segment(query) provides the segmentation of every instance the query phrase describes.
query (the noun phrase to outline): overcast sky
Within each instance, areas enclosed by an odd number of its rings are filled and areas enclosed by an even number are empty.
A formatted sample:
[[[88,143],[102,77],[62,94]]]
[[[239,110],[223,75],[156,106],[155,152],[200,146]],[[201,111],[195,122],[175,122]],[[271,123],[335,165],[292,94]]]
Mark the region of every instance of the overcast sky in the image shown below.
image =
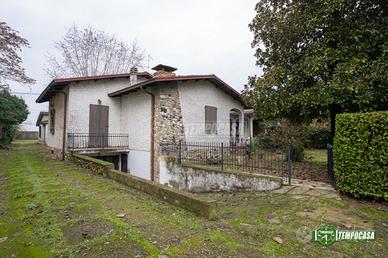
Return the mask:
[[[254,8],[256,1],[248,0],[241,1],[223,0],[165,0],[161,1],[151,0],[134,1],[128,0],[112,0],[108,1],[86,0],[41,1],[37,0],[1,0],[0,20],[5,21],[29,41],[31,47],[22,52],[23,63],[28,75],[37,81],[29,90],[28,86],[11,83],[11,90],[15,92],[25,92],[40,93],[47,85],[49,80],[44,71],[46,53],[53,50],[53,43],[61,38],[67,29],[74,24],[81,27],[90,25],[95,28],[113,34],[117,34],[119,39],[129,42],[137,40],[140,46],[154,59],[149,62],[151,66],[161,63],[173,66],[178,68],[177,74],[215,74],[239,91],[243,89],[249,75],[261,74],[261,69],[255,66],[254,52],[250,45],[253,37],[247,26],[254,16]],[[20,95],[25,99],[29,107],[30,114],[22,128],[26,130],[37,130],[35,123],[39,111],[47,109],[47,104],[35,104],[36,95]]]

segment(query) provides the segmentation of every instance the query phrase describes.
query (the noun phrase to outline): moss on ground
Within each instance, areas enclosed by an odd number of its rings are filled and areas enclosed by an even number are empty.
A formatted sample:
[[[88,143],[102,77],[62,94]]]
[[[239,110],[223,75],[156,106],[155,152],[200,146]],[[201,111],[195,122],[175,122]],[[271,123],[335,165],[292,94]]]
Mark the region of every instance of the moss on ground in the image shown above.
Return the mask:
[[[18,255],[22,257],[31,257],[108,256],[112,257],[137,256],[145,257],[166,254],[172,257],[190,256],[195,257],[242,257],[280,256],[289,257],[319,257],[323,256],[340,257],[356,256],[373,257],[384,256],[388,251],[388,218],[387,207],[381,204],[362,203],[347,199],[340,201],[309,196],[297,196],[265,193],[209,194],[201,195],[206,198],[216,199],[221,215],[219,221],[209,221],[184,210],[157,200],[150,196],[78,167],[70,163],[51,159],[42,146],[29,142],[19,142],[6,151],[0,151],[0,238],[8,237],[0,243],[0,255],[7,257]],[[377,240],[366,242],[338,242],[330,247],[324,247],[309,241],[310,232],[322,223],[326,223],[341,227],[371,228],[377,231]],[[272,240],[275,235],[283,240],[282,245]],[[117,217],[118,213],[123,213],[124,217]]]

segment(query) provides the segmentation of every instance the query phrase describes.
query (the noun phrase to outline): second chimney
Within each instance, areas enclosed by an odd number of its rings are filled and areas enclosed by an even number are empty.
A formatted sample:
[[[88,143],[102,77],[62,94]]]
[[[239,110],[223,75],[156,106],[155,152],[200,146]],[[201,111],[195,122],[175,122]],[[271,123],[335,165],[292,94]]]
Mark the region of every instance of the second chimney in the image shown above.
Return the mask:
[[[130,70],[130,85],[133,85],[137,83],[137,78],[138,68],[134,66],[134,68],[133,66]]]

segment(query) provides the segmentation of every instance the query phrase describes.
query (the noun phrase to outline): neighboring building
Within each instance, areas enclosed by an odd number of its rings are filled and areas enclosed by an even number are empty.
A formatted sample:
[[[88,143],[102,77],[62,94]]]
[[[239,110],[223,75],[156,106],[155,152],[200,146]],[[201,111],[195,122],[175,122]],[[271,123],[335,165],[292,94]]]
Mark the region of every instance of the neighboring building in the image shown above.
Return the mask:
[[[48,133],[48,125],[47,127],[48,121],[48,112],[41,111],[38,116],[37,120],[36,125],[39,129],[38,134],[38,139],[39,143],[46,145],[46,141]]]
[[[46,142],[52,153],[59,157],[64,157],[65,152],[76,151],[114,163],[116,168],[140,177],[152,180],[159,181],[158,155],[160,143],[176,142],[180,140],[200,142],[219,141],[229,142],[238,140],[244,136],[244,106],[238,92],[214,75],[197,75],[179,76],[174,74],[175,68],[164,65],[158,65],[152,69],[157,71],[152,75],[146,72],[137,72],[137,68],[131,69],[131,73],[111,75],[58,79],[53,80],[37,99],[38,103],[49,101],[48,132]]]

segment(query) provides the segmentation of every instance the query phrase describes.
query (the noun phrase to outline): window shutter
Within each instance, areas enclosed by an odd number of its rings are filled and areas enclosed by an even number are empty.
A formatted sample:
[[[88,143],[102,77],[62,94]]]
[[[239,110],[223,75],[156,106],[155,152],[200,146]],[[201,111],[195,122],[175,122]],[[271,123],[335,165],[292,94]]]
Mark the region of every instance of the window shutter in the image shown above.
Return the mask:
[[[209,106],[205,106],[205,133],[208,134],[217,134],[217,108],[215,107]]]

